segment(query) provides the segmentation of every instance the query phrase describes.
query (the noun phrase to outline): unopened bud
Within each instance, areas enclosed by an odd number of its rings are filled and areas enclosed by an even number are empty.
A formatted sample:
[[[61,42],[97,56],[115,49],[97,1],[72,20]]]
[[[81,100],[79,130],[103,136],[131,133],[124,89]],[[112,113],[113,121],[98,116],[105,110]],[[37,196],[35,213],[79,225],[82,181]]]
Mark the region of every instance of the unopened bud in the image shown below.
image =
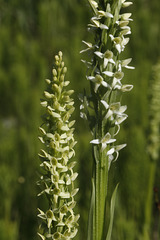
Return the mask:
[[[55,57],[56,62],[59,61],[59,56],[57,54]]]
[[[62,83],[64,80],[64,75],[61,75],[60,80]]]
[[[51,83],[51,80],[47,79],[45,79],[46,83],[49,84]]]
[[[67,71],[67,67],[64,67],[63,70],[64,75]]]
[[[64,67],[64,62],[63,63],[62,61],[61,66]]]
[[[59,51],[58,55],[59,55],[61,59],[63,55],[62,51]]]
[[[69,94],[69,96],[73,94],[74,92],[74,90],[69,90],[65,93],[67,93],[68,96]]]
[[[44,96],[48,99],[49,99],[53,98],[53,94],[51,94],[46,91],[44,91]]]
[[[52,87],[53,91],[57,92],[58,94],[60,91],[59,86],[57,84],[53,84]]]
[[[57,76],[57,72],[56,69],[54,69],[52,70],[53,76]]]

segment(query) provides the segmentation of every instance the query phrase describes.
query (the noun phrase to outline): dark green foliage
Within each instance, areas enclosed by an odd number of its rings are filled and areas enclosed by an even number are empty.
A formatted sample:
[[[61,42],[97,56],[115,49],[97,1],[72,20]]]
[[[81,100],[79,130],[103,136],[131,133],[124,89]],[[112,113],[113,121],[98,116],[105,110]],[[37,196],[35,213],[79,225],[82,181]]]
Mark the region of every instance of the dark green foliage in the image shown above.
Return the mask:
[[[78,95],[87,85],[85,77],[85,68],[80,61],[81,57],[79,52],[83,47],[81,41],[88,38],[87,25],[89,21],[90,11],[86,0],[68,0],[62,1],[44,0],[0,0],[0,95],[1,99],[0,116],[0,231],[0,240],[20,240],[37,239],[36,233],[37,229],[37,206],[45,204],[42,198],[37,205],[37,195],[36,182],[39,176],[36,176],[39,163],[37,155],[39,147],[37,138],[40,121],[40,106],[39,102],[45,78],[50,78],[51,74],[47,71],[53,67],[52,58],[59,50],[63,51],[68,71],[67,76],[71,83],[71,88],[75,90],[74,96],[76,109],[74,119],[77,119],[76,131],[78,143],[76,147],[79,171],[80,190],[78,199],[81,217],[80,222],[79,239],[86,239],[87,211],[89,210],[90,190],[91,185],[90,178],[92,170],[91,161],[91,151],[89,143],[91,137],[79,116],[79,106]],[[160,33],[159,29],[160,17],[160,7],[159,0],[138,0],[130,8],[133,13],[132,34],[131,40],[126,49],[128,52],[124,55],[133,57],[133,64],[136,68],[131,74],[126,71],[125,76],[126,82],[134,85],[132,92],[124,97],[122,101],[128,105],[127,113],[129,117],[121,130],[119,142],[127,142],[127,146],[120,155],[120,159],[112,166],[117,170],[112,179],[120,183],[118,193],[118,202],[115,212],[115,223],[113,227],[113,240],[147,240],[141,238],[144,221],[145,201],[147,194],[147,185],[149,170],[149,161],[146,150],[148,126],[148,88],[152,70],[152,65],[156,63],[160,57]],[[156,186],[159,190],[160,175],[157,171],[156,180]],[[158,212],[156,207],[156,217]]]

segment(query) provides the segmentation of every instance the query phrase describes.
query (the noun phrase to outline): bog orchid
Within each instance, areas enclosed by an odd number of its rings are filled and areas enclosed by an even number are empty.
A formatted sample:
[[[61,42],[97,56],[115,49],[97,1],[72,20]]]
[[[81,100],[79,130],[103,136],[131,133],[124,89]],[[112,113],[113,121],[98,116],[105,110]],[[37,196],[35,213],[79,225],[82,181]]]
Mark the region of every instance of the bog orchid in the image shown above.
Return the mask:
[[[46,195],[48,202],[48,209],[44,210],[38,209],[39,212],[38,217],[41,219],[38,236],[43,240],[52,239],[72,239],[76,236],[78,229],[77,230],[79,214],[75,215],[74,209],[76,202],[74,198],[78,190],[74,185],[74,182],[78,175],[73,169],[76,163],[72,158],[75,154],[74,147],[76,143],[73,133],[74,129],[73,126],[75,122],[74,120],[70,121],[70,117],[74,110],[74,100],[70,97],[74,90],[67,90],[66,88],[70,82],[65,80],[65,75],[67,71],[62,58],[62,52],[60,52],[55,57],[55,67],[52,71],[53,75],[53,80],[45,79],[48,87],[46,91],[44,91],[44,99],[40,101],[43,108],[44,108],[43,123],[39,129],[41,135],[39,139],[44,146],[39,155],[41,162],[40,166],[41,170],[41,175],[38,184],[42,190],[37,196]]]
[[[132,13],[125,12],[125,8],[133,3],[125,0],[116,0],[112,1],[106,0],[88,0],[90,6],[93,12],[90,23],[88,25],[88,30],[93,33],[94,37],[93,41],[89,42],[82,41],[88,47],[80,52],[84,54],[88,53],[87,60],[81,60],[87,65],[87,79],[90,83],[90,94],[80,98],[81,102],[81,116],[89,122],[89,124],[93,138],[90,142],[93,147],[94,168],[92,186],[92,197],[89,221],[88,240],[111,240],[111,233],[113,222],[114,206],[117,187],[116,187],[111,200],[112,207],[107,236],[106,233],[106,219],[105,212],[107,199],[108,172],[113,162],[117,160],[120,150],[124,148],[127,144],[114,145],[117,141],[116,137],[120,130],[121,123],[127,118],[127,114],[125,113],[127,106],[121,104],[121,98],[123,93],[129,91],[134,87],[130,84],[123,84],[124,69],[134,69],[134,67],[130,66],[131,58],[124,59],[120,56],[129,41],[129,35],[132,33],[128,22],[132,21],[131,17]]]

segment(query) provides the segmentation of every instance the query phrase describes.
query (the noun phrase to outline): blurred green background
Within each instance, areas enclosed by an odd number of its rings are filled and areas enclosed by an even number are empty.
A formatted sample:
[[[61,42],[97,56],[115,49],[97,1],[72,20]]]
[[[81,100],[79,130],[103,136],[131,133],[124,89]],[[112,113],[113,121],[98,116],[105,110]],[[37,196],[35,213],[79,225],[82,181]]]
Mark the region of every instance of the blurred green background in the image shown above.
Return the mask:
[[[77,142],[76,151],[76,158],[78,162],[79,180],[78,184],[80,189],[77,199],[78,203],[77,211],[81,214],[79,233],[76,240],[86,239],[88,210],[89,208],[92,165],[91,147],[89,143],[91,137],[87,125],[79,116],[79,105],[78,94],[83,92],[84,88],[88,89],[88,83],[85,78],[86,68],[81,62],[79,51],[83,49],[82,40],[88,40],[87,24],[92,14],[86,0],[7,0],[0,0],[0,97],[1,101],[0,114],[0,240],[19,240],[38,239],[36,232],[38,224],[37,213],[37,207],[45,205],[45,200],[37,197],[38,189],[36,185],[38,178],[39,160],[37,156],[40,146],[38,140],[38,128],[41,123],[41,114],[40,99],[45,87],[44,78],[50,78],[55,54],[61,49],[64,54],[64,59],[68,69],[67,77],[71,82],[71,88],[75,90],[74,98],[76,110],[74,116],[76,120],[75,133]],[[132,57],[135,70],[126,70],[124,82],[135,85],[132,92],[124,94],[122,102],[128,105],[127,115],[129,115],[118,136],[118,143],[127,143],[127,147],[120,153],[119,160],[112,165],[110,180],[111,189],[115,183],[120,182],[116,207],[112,240],[158,240],[159,222],[159,212],[158,208],[160,187],[160,171],[159,162],[156,163],[155,179],[149,187],[151,162],[147,152],[147,142],[149,131],[148,109],[150,101],[148,96],[152,77],[152,66],[156,64],[160,57],[160,0],[137,0],[130,8],[134,20],[131,24],[132,32],[131,39],[122,57]],[[153,190],[156,186],[156,196]],[[150,202],[148,196],[152,196]],[[147,234],[151,229],[151,235]]]

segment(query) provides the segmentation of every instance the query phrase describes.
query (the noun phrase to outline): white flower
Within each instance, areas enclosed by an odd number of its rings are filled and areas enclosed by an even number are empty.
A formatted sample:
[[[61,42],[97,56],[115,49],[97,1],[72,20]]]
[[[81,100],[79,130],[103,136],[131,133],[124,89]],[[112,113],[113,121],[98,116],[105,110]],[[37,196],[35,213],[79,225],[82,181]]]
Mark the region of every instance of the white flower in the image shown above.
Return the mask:
[[[109,62],[113,64],[115,64],[115,61],[113,59],[113,52],[109,50],[108,50],[104,53],[102,53],[98,51],[96,51],[93,53],[102,59],[104,59],[103,67],[106,68]]]
[[[97,74],[94,78],[94,76],[91,76],[87,77],[87,79],[95,83],[95,87],[94,90],[96,93],[98,89],[101,85],[107,88],[107,87],[110,88],[110,85],[108,83],[104,81],[103,77],[101,75]]]
[[[122,39],[119,37],[115,37],[111,34],[109,35],[114,44],[115,47],[119,53],[123,50],[122,49],[121,45]]]
[[[97,17],[96,18],[94,17],[92,18],[91,19],[92,24],[88,24],[89,27],[97,28],[104,29],[108,30],[108,26],[104,24],[100,23]]]
[[[101,144],[102,146],[102,152],[107,146],[107,145],[116,141],[116,139],[112,139],[110,133],[108,133],[110,132],[106,133],[104,137],[101,139],[95,139],[91,141],[90,142],[90,143],[97,144]]]
[[[106,118],[104,119],[110,118],[110,120],[114,122],[115,126],[119,127],[118,128],[118,129],[114,135],[114,136],[117,135],[120,129],[120,124],[128,117],[126,113],[125,115],[124,113],[127,108],[127,106],[122,106],[121,107],[120,102],[114,103],[109,105],[106,101],[102,100],[101,101],[101,102],[107,111],[107,112],[104,118]]]
[[[118,71],[114,73],[109,71],[105,71],[102,73],[109,77],[113,77],[112,86],[113,89],[121,89],[122,83],[121,82],[122,77],[123,79],[124,73],[120,71]]]
[[[124,38],[122,33],[121,36],[115,37],[111,34],[109,35],[114,44],[115,47],[120,54],[123,50],[124,50],[125,46],[129,41],[129,38]]]
[[[108,118],[114,114],[115,114],[120,117],[124,116],[124,113],[127,108],[126,104],[125,106],[121,106],[120,103],[120,102],[110,104],[110,106],[106,101],[102,100],[101,101],[101,102],[105,108],[107,110],[108,110],[106,115],[105,118]]]
[[[110,12],[106,12],[101,10],[98,11],[98,16],[100,17],[113,18],[113,16]]]
[[[114,72],[114,76],[112,84],[112,88],[115,89],[121,89],[122,87],[121,79],[123,78],[124,74],[123,72],[119,71],[115,73]]]
[[[132,21],[134,20],[130,18],[132,14],[133,13],[124,13],[120,15],[120,19],[123,20],[127,20]]]
[[[48,228],[50,228],[52,221],[57,221],[57,219],[56,219],[54,214],[52,210],[49,209],[45,214],[42,210],[41,211],[38,207],[38,211],[41,213],[38,214],[38,218],[39,217],[42,219],[46,219],[47,220],[47,224]]]

